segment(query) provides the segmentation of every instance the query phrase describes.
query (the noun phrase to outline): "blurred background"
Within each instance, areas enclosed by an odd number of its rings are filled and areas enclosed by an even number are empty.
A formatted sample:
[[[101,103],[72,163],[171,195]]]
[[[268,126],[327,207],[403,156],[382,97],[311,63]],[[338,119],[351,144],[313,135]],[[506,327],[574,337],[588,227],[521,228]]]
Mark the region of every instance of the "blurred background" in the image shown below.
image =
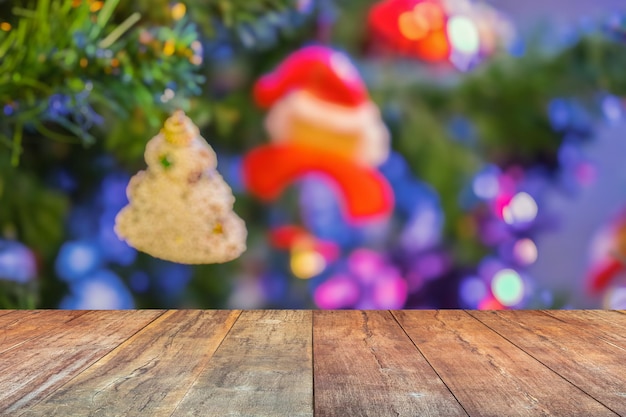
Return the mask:
[[[470,2],[461,0],[136,0],[0,0],[0,308],[124,309],[129,308],[447,308],[496,309],[541,308],[626,308],[626,112],[626,10],[620,0]],[[221,264],[187,265],[160,260],[127,245],[114,233],[115,216],[128,203],[126,187],[131,177],[146,167],[143,151],[175,109],[183,109],[218,155],[218,170],[237,198],[233,210],[247,223],[247,249],[238,259]],[[281,191],[273,194],[257,184],[264,182]]]

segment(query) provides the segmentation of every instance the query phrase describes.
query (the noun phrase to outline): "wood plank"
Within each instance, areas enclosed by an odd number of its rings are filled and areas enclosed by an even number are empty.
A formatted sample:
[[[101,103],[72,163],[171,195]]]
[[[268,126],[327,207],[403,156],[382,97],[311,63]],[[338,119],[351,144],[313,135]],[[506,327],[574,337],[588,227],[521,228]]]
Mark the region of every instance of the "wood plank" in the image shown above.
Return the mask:
[[[370,416],[375,417],[398,416],[466,416],[466,413],[388,311],[315,311],[313,319],[314,326],[313,345],[315,362],[314,367],[315,415],[321,417]]]
[[[211,361],[171,417],[190,416],[217,417],[235,416],[312,417],[312,311],[253,311],[244,311],[213,357]]]
[[[614,337],[602,332],[608,327],[592,317],[594,314],[582,312],[571,312],[567,315],[559,314],[560,319],[538,311],[505,311],[499,312],[478,311],[470,313],[475,317],[536,359],[618,414],[626,416],[626,341],[621,335]],[[613,329],[619,332],[624,330],[617,324]],[[590,316],[586,320],[579,320],[586,315]]]
[[[179,310],[168,311],[50,396],[29,410],[24,416],[149,416],[154,417],[170,415],[209,360],[239,315],[241,311],[209,310]],[[90,343],[86,335],[78,344]]]
[[[0,311],[0,316],[16,311],[18,310],[10,309],[3,309],[1,310]]]
[[[33,310],[27,311],[15,310],[7,314],[0,317],[0,353],[16,347],[28,340],[38,337],[53,330],[86,313],[86,311],[68,310]]]
[[[622,340],[626,340],[626,314],[621,314],[621,312],[616,310],[541,310],[545,313],[561,320],[566,320],[570,323],[578,323],[585,326],[589,321],[593,321],[593,328],[597,331],[602,331],[604,334],[618,337]]]
[[[398,311],[393,313],[407,333],[468,413],[472,416],[568,416],[615,416],[613,412],[549,369],[464,311],[452,310],[435,311]]]
[[[162,311],[96,311],[88,312],[45,333],[24,342],[18,348],[8,350],[0,354],[0,415],[15,415],[31,406],[78,374],[162,313]],[[63,312],[51,311],[44,313],[51,315],[60,314],[63,318]]]

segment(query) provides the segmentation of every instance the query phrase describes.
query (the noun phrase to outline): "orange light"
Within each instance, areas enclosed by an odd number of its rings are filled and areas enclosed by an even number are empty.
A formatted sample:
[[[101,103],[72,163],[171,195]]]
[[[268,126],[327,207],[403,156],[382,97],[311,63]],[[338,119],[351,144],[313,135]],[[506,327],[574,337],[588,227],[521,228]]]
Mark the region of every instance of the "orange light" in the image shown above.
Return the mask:
[[[101,1],[94,1],[90,6],[90,11],[95,13],[96,12],[103,8],[103,2]]]
[[[429,62],[444,62],[450,58],[450,44],[447,38],[446,27],[448,16],[443,0],[385,0],[372,7],[368,16],[369,25],[385,44],[400,53],[410,55]]]
[[[12,27],[10,23],[6,22],[2,22],[1,24],[0,22],[0,29],[4,31],[8,31],[11,30]]]
[[[403,36],[410,40],[418,40],[424,37],[428,33],[429,29],[429,25],[422,15],[419,15],[413,12],[405,12],[399,16],[398,23],[399,29]]]
[[[416,5],[413,10],[413,14],[420,19],[426,21],[430,30],[436,30],[441,29],[444,25],[444,21],[445,17],[444,12],[440,5],[430,2],[423,2]]]
[[[421,42],[417,48],[419,51],[419,56],[426,61],[442,61],[448,58],[450,51],[450,46],[446,34],[443,30],[437,30],[439,31],[432,32],[425,38]]]
[[[118,67],[120,63],[118,59],[117,58],[113,58],[110,63],[112,67]]]
[[[88,64],[88,60],[84,57],[80,59],[79,64],[82,68],[85,68]]]

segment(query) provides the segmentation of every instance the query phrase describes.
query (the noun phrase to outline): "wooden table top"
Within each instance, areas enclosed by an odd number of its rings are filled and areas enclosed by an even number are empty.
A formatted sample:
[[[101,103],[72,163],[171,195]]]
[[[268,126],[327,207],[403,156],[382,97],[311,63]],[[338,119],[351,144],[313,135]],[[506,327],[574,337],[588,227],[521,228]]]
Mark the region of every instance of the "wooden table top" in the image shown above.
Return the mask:
[[[492,311],[434,310],[392,311],[221,310],[132,310],[126,311],[0,310],[0,416],[289,416],[375,416],[582,416],[586,417],[626,415],[626,311]]]

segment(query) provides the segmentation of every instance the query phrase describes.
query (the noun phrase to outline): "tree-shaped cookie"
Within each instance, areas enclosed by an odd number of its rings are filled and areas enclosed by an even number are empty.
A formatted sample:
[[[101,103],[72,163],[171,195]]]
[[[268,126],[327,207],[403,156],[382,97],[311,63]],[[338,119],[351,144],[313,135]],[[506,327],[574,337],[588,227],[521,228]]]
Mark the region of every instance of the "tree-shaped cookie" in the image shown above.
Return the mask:
[[[148,167],[131,178],[127,188],[129,204],[120,211],[116,218],[115,230],[119,237],[135,248],[158,258],[185,264],[220,263],[236,259],[246,248],[245,242],[247,235],[245,224],[233,211],[234,198],[231,190],[216,169],[217,159],[214,151],[200,135],[198,129],[182,111],[176,111],[165,123],[160,133],[148,142],[144,156]]]

